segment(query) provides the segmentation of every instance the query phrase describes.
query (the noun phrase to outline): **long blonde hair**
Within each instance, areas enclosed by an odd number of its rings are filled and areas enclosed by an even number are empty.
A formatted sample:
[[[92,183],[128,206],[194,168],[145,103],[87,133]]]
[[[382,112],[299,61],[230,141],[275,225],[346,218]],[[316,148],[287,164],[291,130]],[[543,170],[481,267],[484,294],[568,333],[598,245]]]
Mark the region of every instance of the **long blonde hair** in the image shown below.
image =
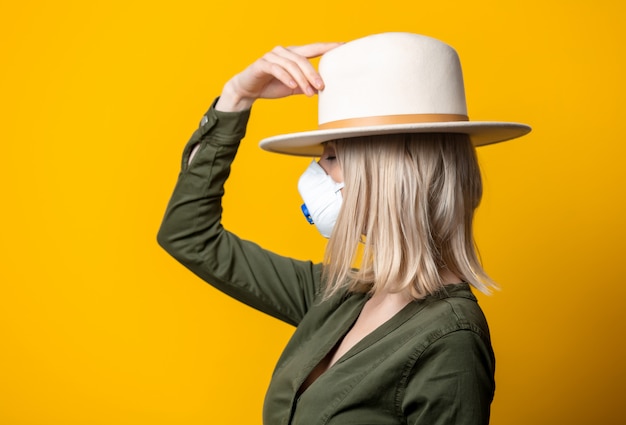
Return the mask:
[[[326,298],[342,290],[373,293],[379,291],[399,292],[408,290],[416,300],[438,291],[445,285],[440,274],[446,269],[483,292],[497,286],[484,271],[478,258],[472,232],[473,216],[482,196],[482,184],[475,149],[466,134],[431,133],[427,134],[402,134],[367,136],[336,141],[336,154],[344,175],[343,205],[326,250],[324,260],[325,266]]]

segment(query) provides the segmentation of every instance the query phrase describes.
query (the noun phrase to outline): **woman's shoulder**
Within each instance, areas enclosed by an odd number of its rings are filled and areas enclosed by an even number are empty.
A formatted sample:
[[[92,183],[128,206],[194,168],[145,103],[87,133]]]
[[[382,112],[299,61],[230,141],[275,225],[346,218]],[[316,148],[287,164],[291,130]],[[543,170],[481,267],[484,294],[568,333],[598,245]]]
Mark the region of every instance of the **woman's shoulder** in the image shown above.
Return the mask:
[[[489,341],[489,329],[487,320],[476,298],[472,292],[470,285],[466,283],[445,286],[437,293],[420,300],[415,301],[416,313],[411,319],[416,329],[422,328],[430,334],[428,339],[432,340],[457,331],[467,331],[476,333]]]

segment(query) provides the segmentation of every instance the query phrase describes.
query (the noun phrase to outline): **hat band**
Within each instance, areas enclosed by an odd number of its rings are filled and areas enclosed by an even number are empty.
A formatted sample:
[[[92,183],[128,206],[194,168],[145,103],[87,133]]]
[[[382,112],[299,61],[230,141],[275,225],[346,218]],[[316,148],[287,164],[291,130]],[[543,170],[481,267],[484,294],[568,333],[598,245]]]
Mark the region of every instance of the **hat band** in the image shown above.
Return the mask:
[[[468,121],[468,116],[460,114],[403,114],[399,115],[395,115],[375,116],[344,119],[323,123],[318,126],[319,130],[359,127],[400,124],[423,123],[445,122]]]

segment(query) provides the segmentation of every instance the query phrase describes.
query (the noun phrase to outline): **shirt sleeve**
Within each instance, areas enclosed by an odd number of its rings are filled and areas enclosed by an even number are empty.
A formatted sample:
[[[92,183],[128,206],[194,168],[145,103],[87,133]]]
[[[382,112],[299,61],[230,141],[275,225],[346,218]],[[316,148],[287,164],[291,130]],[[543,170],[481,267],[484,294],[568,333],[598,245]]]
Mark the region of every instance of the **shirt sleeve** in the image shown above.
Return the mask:
[[[401,413],[409,425],[488,425],[490,416],[490,407],[495,391],[494,374],[495,362],[490,342],[479,333],[466,329],[460,329],[446,334],[432,343],[419,355],[406,377],[406,386],[400,403]]]
[[[221,221],[222,208],[221,201],[224,191],[224,184],[230,172],[230,166],[236,154],[240,141],[245,135],[249,112],[222,112],[214,109],[215,101],[184,149],[181,168],[177,183],[166,210],[157,238],[158,243],[172,256],[205,281],[225,293],[254,308],[293,325],[297,325],[314,301],[319,291],[319,281],[321,266],[308,261],[299,261],[272,253],[251,242],[243,240],[223,228]],[[190,162],[191,151],[198,145]]]

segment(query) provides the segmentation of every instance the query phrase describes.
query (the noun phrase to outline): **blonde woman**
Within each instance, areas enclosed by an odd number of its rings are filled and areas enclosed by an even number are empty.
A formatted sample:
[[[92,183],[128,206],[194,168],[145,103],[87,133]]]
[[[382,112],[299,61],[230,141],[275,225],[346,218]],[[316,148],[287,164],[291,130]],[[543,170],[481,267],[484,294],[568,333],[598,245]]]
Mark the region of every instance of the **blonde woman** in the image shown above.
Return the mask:
[[[341,44],[314,44],[290,48],[275,48],[228,81],[184,149],[182,169],[157,240],[174,257],[208,283],[252,307],[297,327],[280,358],[267,391],[263,417],[265,424],[487,424],[494,391],[494,359],[487,323],[470,287],[487,292],[494,285],[477,260],[472,234],[472,218],[483,191],[474,146],[516,138],[530,131],[530,127],[517,123],[479,122],[468,120],[460,65],[455,50],[438,40],[409,33],[384,33]],[[329,240],[322,265],[276,255],[225,230],[220,223],[222,190],[247,123],[250,109],[256,99],[319,94],[319,129],[269,138],[260,143],[268,151],[315,157],[298,182],[305,215]],[[318,72],[308,59],[322,55]],[[351,268],[358,259],[361,267]]]

